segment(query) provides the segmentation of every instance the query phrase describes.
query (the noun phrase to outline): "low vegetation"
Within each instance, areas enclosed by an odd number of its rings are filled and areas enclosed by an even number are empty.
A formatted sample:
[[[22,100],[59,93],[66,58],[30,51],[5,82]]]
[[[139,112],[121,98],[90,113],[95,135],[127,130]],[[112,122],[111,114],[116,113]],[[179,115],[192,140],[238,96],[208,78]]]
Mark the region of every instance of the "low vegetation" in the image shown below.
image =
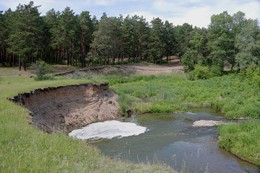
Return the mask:
[[[36,76],[35,80],[45,80],[52,79],[52,77],[50,76],[45,75],[50,72],[52,72],[52,67],[48,64],[42,60],[37,60],[36,63],[34,63],[31,67],[33,71],[34,69]]]
[[[230,118],[248,117],[260,118],[260,111],[259,88],[257,84],[248,79],[244,76],[233,74],[220,77],[216,77],[205,80],[201,80],[191,81],[181,76],[137,76],[126,78],[110,77],[106,79],[111,83],[111,87],[120,95],[119,101],[123,110],[131,108],[140,113],[149,112],[172,112],[178,110],[188,111],[190,107],[211,107],[222,113],[225,113],[225,117]]]
[[[220,147],[224,148],[224,149],[233,153],[239,157],[257,165],[260,165],[260,120],[258,119],[259,120],[254,120],[246,121],[241,123],[237,123],[221,126],[219,129],[220,136],[219,143]]]

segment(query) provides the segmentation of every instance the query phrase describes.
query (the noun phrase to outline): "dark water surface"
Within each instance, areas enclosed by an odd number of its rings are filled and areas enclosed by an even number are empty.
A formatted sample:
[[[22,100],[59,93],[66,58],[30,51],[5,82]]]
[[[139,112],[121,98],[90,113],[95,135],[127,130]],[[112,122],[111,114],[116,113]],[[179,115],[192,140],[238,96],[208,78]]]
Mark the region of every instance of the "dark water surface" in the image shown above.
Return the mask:
[[[103,140],[96,142],[92,142],[92,144],[100,149],[103,154],[108,156],[111,158],[118,158],[122,160],[128,160],[137,163],[166,163],[178,171],[194,173],[208,172],[211,173],[242,173],[246,172],[253,173],[260,173],[260,168],[258,167],[242,161],[225,151],[219,148],[217,144],[217,127],[192,127],[193,122],[199,120],[224,120],[222,117],[209,110],[193,110],[194,114],[190,112],[186,113],[160,114],[151,114],[141,115],[127,119],[126,122],[134,122],[149,129],[147,132],[138,136],[134,136],[122,138],[116,138],[109,140]]]

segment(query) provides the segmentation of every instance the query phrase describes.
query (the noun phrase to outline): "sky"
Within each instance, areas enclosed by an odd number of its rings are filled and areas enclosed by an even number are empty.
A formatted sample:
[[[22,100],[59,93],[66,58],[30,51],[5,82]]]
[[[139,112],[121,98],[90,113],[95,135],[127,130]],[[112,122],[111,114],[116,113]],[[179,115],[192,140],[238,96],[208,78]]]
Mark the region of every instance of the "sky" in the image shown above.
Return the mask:
[[[232,15],[240,10],[246,14],[246,18],[256,19],[260,20],[260,0],[34,0],[34,3],[36,6],[41,5],[39,10],[43,15],[49,10],[53,8],[57,11],[57,10],[62,11],[66,7],[70,7],[77,14],[83,11],[89,11],[92,16],[95,15],[99,18],[103,12],[106,12],[108,16],[117,16],[117,17],[121,14],[124,16],[137,14],[137,15],[145,17],[147,21],[151,21],[154,18],[158,17],[163,20],[167,20],[175,25],[181,25],[184,23],[188,23],[198,27],[207,27],[210,22],[210,18],[213,14],[217,14],[221,13],[225,11]],[[13,10],[15,10],[18,4],[28,4],[30,0],[0,0],[0,11],[4,11],[10,8]]]

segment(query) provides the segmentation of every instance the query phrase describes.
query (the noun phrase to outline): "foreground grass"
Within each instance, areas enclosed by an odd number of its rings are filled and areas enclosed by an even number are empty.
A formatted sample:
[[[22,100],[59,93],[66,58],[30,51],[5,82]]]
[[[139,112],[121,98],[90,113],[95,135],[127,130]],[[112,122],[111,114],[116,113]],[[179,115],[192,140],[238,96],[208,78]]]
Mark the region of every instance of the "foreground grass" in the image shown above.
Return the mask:
[[[20,77],[1,77],[0,82],[0,146],[0,165],[0,172],[175,172],[171,169],[164,165],[131,164],[126,162],[114,161],[100,155],[99,150],[87,145],[83,142],[76,140],[70,138],[64,134],[47,134],[29,125],[29,113],[26,109],[8,101],[6,98],[11,97],[20,92],[24,92],[39,88],[72,84],[77,84],[87,82],[87,80],[81,80],[63,79],[47,81],[36,81],[32,78]]]

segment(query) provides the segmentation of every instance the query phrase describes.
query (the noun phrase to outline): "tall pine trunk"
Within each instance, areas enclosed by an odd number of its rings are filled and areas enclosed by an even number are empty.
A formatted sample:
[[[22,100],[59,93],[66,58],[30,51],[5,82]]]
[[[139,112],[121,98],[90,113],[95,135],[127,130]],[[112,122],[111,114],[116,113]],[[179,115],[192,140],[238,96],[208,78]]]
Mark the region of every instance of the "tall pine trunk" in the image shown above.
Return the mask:
[[[82,54],[81,59],[81,66],[82,68],[85,67],[85,63],[86,49],[86,43],[85,42],[86,38],[86,34],[84,33],[82,33],[81,40],[81,56]]]
[[[21,71],[21,56],[19,54],[19,71]]]

